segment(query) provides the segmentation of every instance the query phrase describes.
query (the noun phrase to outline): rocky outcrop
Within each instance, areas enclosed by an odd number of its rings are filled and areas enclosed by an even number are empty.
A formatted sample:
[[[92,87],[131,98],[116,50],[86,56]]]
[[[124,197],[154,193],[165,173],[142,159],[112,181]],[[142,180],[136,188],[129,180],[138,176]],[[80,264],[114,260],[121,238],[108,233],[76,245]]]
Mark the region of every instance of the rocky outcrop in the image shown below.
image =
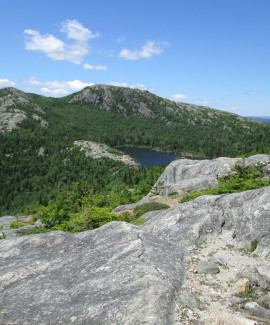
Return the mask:
[[[131,106],[132,112],[140,116],[148,118],[153,118],[155,115],[151,108],[153,101],[151,94],[149,92],[136,89],[126,88],[122,88],[121,103],[119,100],[119,95],[114,94],[120,87],[116,87],[107,85],[94,85],[86,88],[72,98],[68,103],[75,103],[88,104],[99,105],[103,110],[107,111],[111,111],[118,110],[126,116],[128,113],[127,107]],[[147,102],[148,104],[144,103]]]
[[[9,132],[16,128],[19,123],[26,119],[26,114],[25,116],[24,112],[20,111],[21,112],[10,113],[12,112],[0,112],[0,133],[2,133]]]
[[[35,105],[29,100],[28,95],[21,91],[15,88],[10,87],[5,89],[5,95],[0,98],[0,133],[4,133],[9,132],[17,128],[20,123],[27,118],[27,113],[24,109],[26,107],[30,107],[34,110],[38,112],[45,113],[39,106]],[[43,119],[39,116],[33,113],[32,118],[39,121],[43,127],[48,127],[48,122]]]
[[[141,226],[144,230],[172,243],[180,243],[185,247],[191,247],[210,234],[217,234],[226,230],[233,232],[232,244],[241,245],[241,247],[249,247],[252,240],[258,240],[258,246],[255,252],[262,254],[270,263],[270,205],[269,201],[270,195],[270,186],[255,190],[238,193],[219,195],[209,195],[201,196],[194,200],[177,205],[169,209],[162,211],[157,211],[155,217],[150,219],[146,224]]]
[[[204,190],[210,188],[215,188],[218,184],[218,178],[222,177],[234,172],[234,167],[236,163],[241,164],[245,167],[258,164],[261,164],[265,166],[266,173],[270,165],[270,155],[256,155],[245,159],[241,158],[229,158],[223,157],[211,160],[196,160],[184,159],[176,160],[169,164],[153,188],[161,195],[167,195],[173,192],[177,192],[182,196],[187,193]]]
[[[75,234],[56,232],[0,240],[0,312],[0,323],[29,324],[100,324],[104,325],[133,324],[163,325],[180,324],[223,324],[230,325],[239,324],[254,325],[259,321],[269,323],[269,316],[270,266],[270,186],[256,190],[231,194],[202,196],[192,201],[176,205],[166,210],[148,212],[146,223],[138,227],[122,222],[113,222],[93,231],[87,231]],[[222,158],[212,162],[213,173],[221,175],[231,169],[229,160]],[[245,166],[259,163],[269,166],[269,156],[257,155],[241,161]],[[200,168],[201,175],[210,173],[203,163]],[[8,228],[8,223],[15,220],[10,217],[6,217],[3,228]],[[191,168],[181,175],[189,175]]]
[[[185,194],[212,188],[217,187],[219,178],[235,172],[235,164],[241,164],[246,167],[260,164],[264,166],[263,170],[265,177],[269,177],[270,173],[270,156],[259,154],[244,159],[240,158],[229,158],[223,157],[211,160],[201,160],[181,159],[173,161],[168,165],[151,190],[148,195],[136,203],[123,205],[115,208],[113,212],[121,212],[133,210],[136,206],[158,200],[165,197],[169,200],[168,194],[169,195],[174,192],[179,201]]]
[[[173,312],[175,296],[182,283],[184,273],[182,265],[183,255],[182,249],[142,231],[137,227],[123,223],[115,222],[106,225],[99,229],[75,234],[56,232],[25,237],[14,240],[4,240],[0,241],[1,271],[0,281],[1,285],[0,318],[0,323],[29,324],[93,324],[97,325],[126,324],[152,324],[158,325],[171,324],[173,320]]]
[[[130,156],[126,155],[122,152],[109,147],[107,145],[103,144],[96,143],[91,141],[87,141],[79,140],[81,141],[76,141],[75,140],[74,145],[80,147],[82,152],[83,150],[84,152],[86,157],[90,157],[95,159],[106,158],[121,162],[132,167],[134,167],[139,168],[140,164],[134,161]]]

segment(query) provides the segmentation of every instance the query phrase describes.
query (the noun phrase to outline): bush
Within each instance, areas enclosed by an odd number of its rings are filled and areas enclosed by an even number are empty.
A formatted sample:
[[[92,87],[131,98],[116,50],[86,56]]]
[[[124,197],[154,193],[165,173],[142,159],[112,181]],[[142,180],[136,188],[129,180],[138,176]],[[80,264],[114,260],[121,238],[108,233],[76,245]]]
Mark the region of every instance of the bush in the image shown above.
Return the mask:
[[[208,189],[203,191],[187,194],[178,202],[181,203],[186,202],[194,199],[202,195],[217,195],[227,193],[234,193],[239,192],[256,189],[266,186],[270,185],[270,180],[262,180],[261,177],[263,176],[262,169],[262,165],[243,167],[244,166],[236,163],[235,168],[236,172],[220,178],[218,182],[218,187],[212,189]]]
[[[20,222],[14,221],[10,224],[10,229],[17,229],[25,226],[25,224]]]
[[[178,192],[172,192],[168,194],[169,197],[173,196],[178,195]]]
[[[260,242],[256,239],[255,239],[251,241],[251,248],[250,248],[253,253],[256,249],[259,243]]]
[[[146,203],[138,206],[132,211],[134,211],[136,216],[139,217],[146,213],[147,212],[158,210],[161,210],[170,208],[170,206],[169,205],[156,202],[152,202],[150,203]]]

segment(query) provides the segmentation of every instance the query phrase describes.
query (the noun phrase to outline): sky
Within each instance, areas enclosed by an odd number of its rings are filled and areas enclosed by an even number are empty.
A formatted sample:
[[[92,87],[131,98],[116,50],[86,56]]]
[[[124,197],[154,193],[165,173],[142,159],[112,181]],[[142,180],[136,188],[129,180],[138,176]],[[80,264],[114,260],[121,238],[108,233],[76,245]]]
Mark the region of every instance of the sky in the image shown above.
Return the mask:
[[[134,1],[122,0],[2,0],[0,11],[0,39],[1,43],[0,60],[0,88],[12,86],[27,92],[32,92],[48,96],[65,96],[93,84],[108,84],[142,89],[172,100],[207,106],[246,116],[270,116],[270,0],[138,0]]]

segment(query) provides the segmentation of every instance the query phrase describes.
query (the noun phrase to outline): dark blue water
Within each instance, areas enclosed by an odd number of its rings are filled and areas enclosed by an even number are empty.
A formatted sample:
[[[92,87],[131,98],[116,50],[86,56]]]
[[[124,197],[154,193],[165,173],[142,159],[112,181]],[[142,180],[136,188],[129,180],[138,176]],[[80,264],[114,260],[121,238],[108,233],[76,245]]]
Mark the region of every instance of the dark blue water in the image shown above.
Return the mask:
[[[159,152],[148,149],[139,148],[131,147],[118,147],[115,149],[117,149],[129,155],[133,158],[140,162],[143,166],[160,165],[167,164],[174,160],[177,157],[182,156],[179,154],[164,152]]]

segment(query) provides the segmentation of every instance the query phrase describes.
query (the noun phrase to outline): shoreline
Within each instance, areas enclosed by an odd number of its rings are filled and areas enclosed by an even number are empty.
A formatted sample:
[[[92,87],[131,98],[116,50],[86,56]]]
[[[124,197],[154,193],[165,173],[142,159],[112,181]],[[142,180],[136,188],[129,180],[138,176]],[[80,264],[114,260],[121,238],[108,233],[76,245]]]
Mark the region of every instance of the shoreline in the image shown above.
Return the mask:
[[[167,150],[148,148],[150,147],[137,146],[133,146],[124,145],[120,146],[116,146],[112,148],[122,151],[118,148],[137,149],[148,150],[156,152],[171,153],[171,154],[180,155],[181,157],[190,158],[211,159],[209,157],[203,156],[202,155],[185,152],[165,151]]]

